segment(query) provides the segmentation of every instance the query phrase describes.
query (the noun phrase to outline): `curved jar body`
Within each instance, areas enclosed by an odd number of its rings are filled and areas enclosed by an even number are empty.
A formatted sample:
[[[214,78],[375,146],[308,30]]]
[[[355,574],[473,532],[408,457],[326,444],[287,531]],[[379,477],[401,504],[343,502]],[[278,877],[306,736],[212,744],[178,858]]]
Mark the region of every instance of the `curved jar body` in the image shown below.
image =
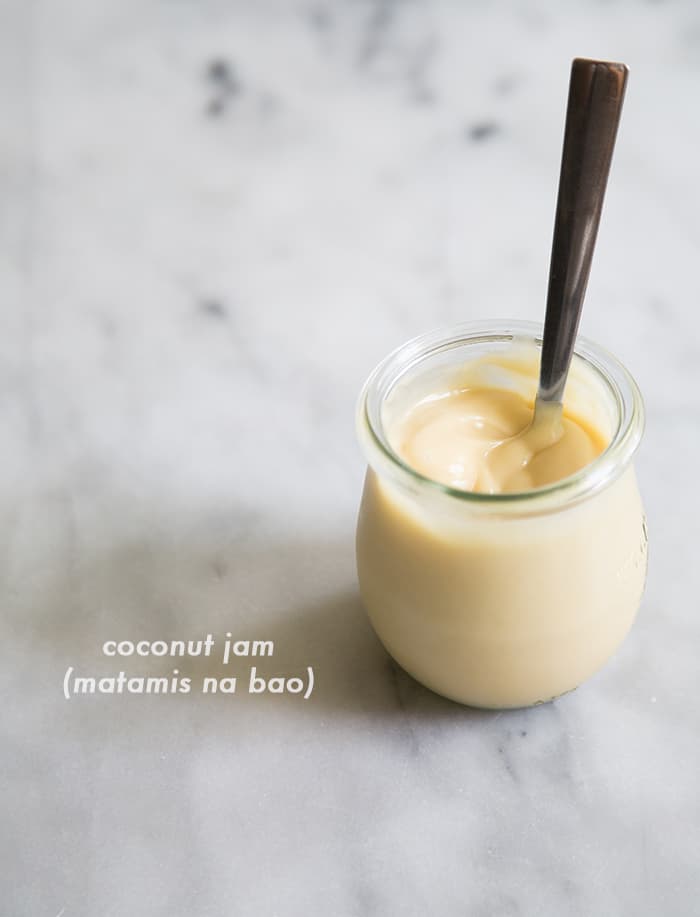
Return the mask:
[[[416,474],[392,451],[387,433],[392,417],[430,390],[452,368],[493,354],[530,353],[533,373],[514,382],[528,398],[535,395],[539,340],[536,326],[512,323],[500,328],[465,325],[444,334],[428,335],[402,347],[378,366],[362,393],[358,413],[358,432],[369,462],[357,528],[357,566],[362,599],[377,635],[395,660],[420,682],[444,696],[469,705],[491,708],[521,707],[546,701],[574,688],[602,666],[624,639],[637,613],[646,575],[646,531],[643,510],[631,461],[643,428],[643,405],[634,381],[613,357],[584,340],[578,344],[566,398],[607,436],[608,446],[601,456],[576,474],[549,486],[516,494],[487,495],[454,490]]]

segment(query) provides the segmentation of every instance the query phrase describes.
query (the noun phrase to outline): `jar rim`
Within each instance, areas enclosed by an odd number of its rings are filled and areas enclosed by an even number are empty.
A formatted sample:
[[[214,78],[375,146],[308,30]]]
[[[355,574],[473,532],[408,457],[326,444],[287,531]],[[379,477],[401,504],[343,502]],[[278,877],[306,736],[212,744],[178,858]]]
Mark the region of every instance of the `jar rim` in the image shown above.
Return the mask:
[[[515,507],[535,509],[535,504],[543,509],[554,501],[559,505],[577,502],[602,489],[618,477],[630,462],[640,442],[644,427],[644,403],[636,382],[624,365],[610,352],[584,336],[577,336],[574,352],[603,382],[612,394],[617,410],[617,425],[605,450],[591,462],[575,473],[545,486],[517,492],[492,494],[459,489],[439,482],[419,472],[402,459],[391,446],[384,432],[381,420],[381,408],[386,398],[406,372],[431,356],[470,343],[506,342],[542,345],[542,326],[535,322],[518,320],[481,321],[463,322],[435,329],[414,337],[391,352],[376,366],[365,383],[358,399],[356,415],[358,437],[371,467],[379,466],[402,481],[477,507],[506,510]]]

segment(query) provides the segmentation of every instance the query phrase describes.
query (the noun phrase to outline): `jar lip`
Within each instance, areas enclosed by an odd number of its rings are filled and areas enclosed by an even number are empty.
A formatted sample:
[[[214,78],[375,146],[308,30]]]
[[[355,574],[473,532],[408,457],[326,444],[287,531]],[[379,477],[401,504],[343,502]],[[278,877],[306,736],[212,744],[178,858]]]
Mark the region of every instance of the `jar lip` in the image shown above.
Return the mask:
[[[419,363],[435,354],[470,343],[505,342],[542,344],[542,326],[535,322],[518,320],[482,321],[463,322],[434,329],[410,339],[387,355],[374,369],[363,386],[357,405],[357,433],[369,464],[374,467],[380,465],[391,474],[433,492],[476,506],[505,510],[510,507],[537,504],[578,502],[607,486],[625,469],[638,447],[644,428],[644,405],[640,391],[632,375],[612,353],[584,336],[577,336],[574,355],[585,362],[608,387],[617,406],[618,424],[606,449],[590,463],[576,473],[542,487],[510,493],[492,494],[458,489],[434,480],[422,474],[407,463],[394,451],[384,434],[379,411],[384,400],[404,374]]]

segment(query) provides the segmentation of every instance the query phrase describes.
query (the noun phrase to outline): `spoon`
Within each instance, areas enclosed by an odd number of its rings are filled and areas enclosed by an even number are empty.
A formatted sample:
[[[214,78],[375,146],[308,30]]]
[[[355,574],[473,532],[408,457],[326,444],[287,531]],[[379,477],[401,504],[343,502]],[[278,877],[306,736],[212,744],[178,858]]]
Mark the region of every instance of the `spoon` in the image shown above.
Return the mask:
[[[625,64],[577,58],[572,63],[550,268],[538,387],[532,422],[523,431],[497,444],[486,456],[487,476],[490,480],[489,490],[494,493],[495,483],[524,468],[538,452],[558,441],[562,435],[563,396],[572,356],[586,289],[625,90],[628,70]]]

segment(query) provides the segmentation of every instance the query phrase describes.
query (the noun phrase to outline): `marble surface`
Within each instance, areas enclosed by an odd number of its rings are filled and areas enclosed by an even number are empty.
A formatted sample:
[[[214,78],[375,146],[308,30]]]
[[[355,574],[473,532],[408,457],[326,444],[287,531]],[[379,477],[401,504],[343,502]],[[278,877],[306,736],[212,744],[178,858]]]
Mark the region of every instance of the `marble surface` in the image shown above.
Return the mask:
[[[698,497],[700,351],[698,318],[700,13],[694,2],[528,2],[245,0],[7,0],[0,5],[0,324],[0,577],[1,589],[0,911],[8,917],[295,917],[299,915],[700,915],[700,773]],[[458,707],[425,691],[391,664],[361,613],[354,574],[353,531],[364,465],[352,430],[355,397],[368,371],[386,352],[417,332],[465,318],[540,318],[544,295],[570,58],[576,55],[621,58],[632,68],[628,95],[582,328],[625,360],[645,392],[649,423],[637,464],[651,531],[648,587],[635,630],[611,664],[583,688],[551,705],[514,713],[481,713]],[[313,665],[317,683],[308,701],[292,696],[63,696],[63,672],[171,675],[172,659],[109,661],[100,650],[105,639],[192,639],[209,633],[275,641],[264,671],[295,675]],[[212,658],[183,661],[181,674],[210,678],[230,671]]]

